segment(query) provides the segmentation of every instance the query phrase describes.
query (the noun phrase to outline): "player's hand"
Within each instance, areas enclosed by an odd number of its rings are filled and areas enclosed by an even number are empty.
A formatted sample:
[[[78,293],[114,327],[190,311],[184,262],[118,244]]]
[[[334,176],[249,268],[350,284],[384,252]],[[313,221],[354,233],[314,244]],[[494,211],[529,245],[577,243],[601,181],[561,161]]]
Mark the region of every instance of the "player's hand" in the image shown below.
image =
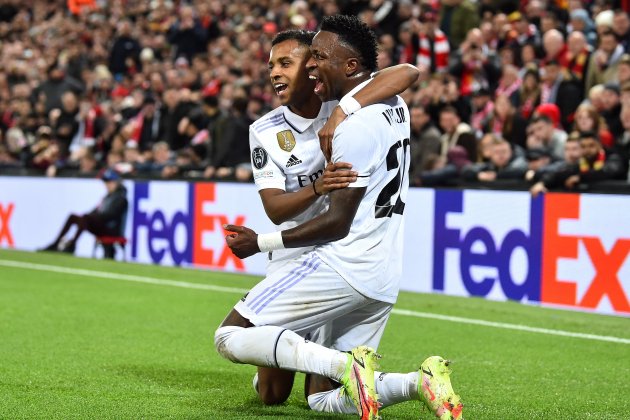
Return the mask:
[[[223,226],[224,230],[229,231],[225,238],[228,246],[237,257],[243,259],[260,252],[257,241],[257,234],[253,230],[246,227],[227,224]]]
[[[324,155],[327,163],[331,161],[332,151],[332,144],[334,133],[338,125],[346,119],[346,115],[339,106],[336,106],[331,115],[323,127],[319,130],[318,135],[320,142],[320,147]]]
[[[350,183],[352,183],[356,181],[358,173],[351,170],[352,166],[350,163],[340,162],[335,163],[328,163],[324,171],[323,176],[316,180],[316,189],[319,194],[324,195],[334,190],[348,187]]]

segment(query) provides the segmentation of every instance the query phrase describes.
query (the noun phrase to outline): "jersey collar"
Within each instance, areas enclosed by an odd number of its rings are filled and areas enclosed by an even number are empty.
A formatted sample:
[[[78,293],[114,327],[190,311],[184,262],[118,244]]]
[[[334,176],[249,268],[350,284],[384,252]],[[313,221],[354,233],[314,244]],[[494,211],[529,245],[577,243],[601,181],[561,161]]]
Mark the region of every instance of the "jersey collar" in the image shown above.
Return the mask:
[[[318,116],[314,119],[310,119],[302,117],[294,113],[285,105],[283,115],[286,122],[289,126],[298,133],[301,134],[307,130],[315,121],[322,118],[327,119],[329,115],[325,115],[325,110],[326,108],[323,103],[320,108]]]

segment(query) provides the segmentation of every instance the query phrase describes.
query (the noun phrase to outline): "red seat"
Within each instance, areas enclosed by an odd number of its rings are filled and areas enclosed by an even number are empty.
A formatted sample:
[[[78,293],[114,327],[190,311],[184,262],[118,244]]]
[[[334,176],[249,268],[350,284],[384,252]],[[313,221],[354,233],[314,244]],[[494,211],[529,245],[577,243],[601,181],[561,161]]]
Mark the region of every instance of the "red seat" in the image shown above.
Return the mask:
[[[93,257],[95,257],[98,245],[110,245],[114,246],[116,245],[120,246],[121,250],[122,250],[123,260],[126,261],[125,248],[127,240],[124,236],[97,236],[95,242],[93,252]]]

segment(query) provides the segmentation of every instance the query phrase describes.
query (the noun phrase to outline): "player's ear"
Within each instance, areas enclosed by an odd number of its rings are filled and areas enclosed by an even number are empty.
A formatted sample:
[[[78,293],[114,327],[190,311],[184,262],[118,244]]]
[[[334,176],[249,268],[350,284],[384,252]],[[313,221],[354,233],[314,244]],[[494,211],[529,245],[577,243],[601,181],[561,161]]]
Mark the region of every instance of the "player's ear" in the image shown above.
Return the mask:
[[[346,60],[345,72],[347,77],[351,77],[359,71],[360,63],[358,59],[356,58],[351,57]]]

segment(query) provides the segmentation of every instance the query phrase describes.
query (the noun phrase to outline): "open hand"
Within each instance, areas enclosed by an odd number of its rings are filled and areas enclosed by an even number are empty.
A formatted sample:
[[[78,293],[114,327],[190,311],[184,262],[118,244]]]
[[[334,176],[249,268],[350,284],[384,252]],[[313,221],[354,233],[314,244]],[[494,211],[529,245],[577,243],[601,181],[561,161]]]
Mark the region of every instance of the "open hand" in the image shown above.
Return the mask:
[[[229,225],[223,225],[224,230],[231,232],[226,235],[225,239],[228,246],[237,257],[244,259],[261,251],[258,246],[257,237],[258,235],[253,230],[243,226]]]

